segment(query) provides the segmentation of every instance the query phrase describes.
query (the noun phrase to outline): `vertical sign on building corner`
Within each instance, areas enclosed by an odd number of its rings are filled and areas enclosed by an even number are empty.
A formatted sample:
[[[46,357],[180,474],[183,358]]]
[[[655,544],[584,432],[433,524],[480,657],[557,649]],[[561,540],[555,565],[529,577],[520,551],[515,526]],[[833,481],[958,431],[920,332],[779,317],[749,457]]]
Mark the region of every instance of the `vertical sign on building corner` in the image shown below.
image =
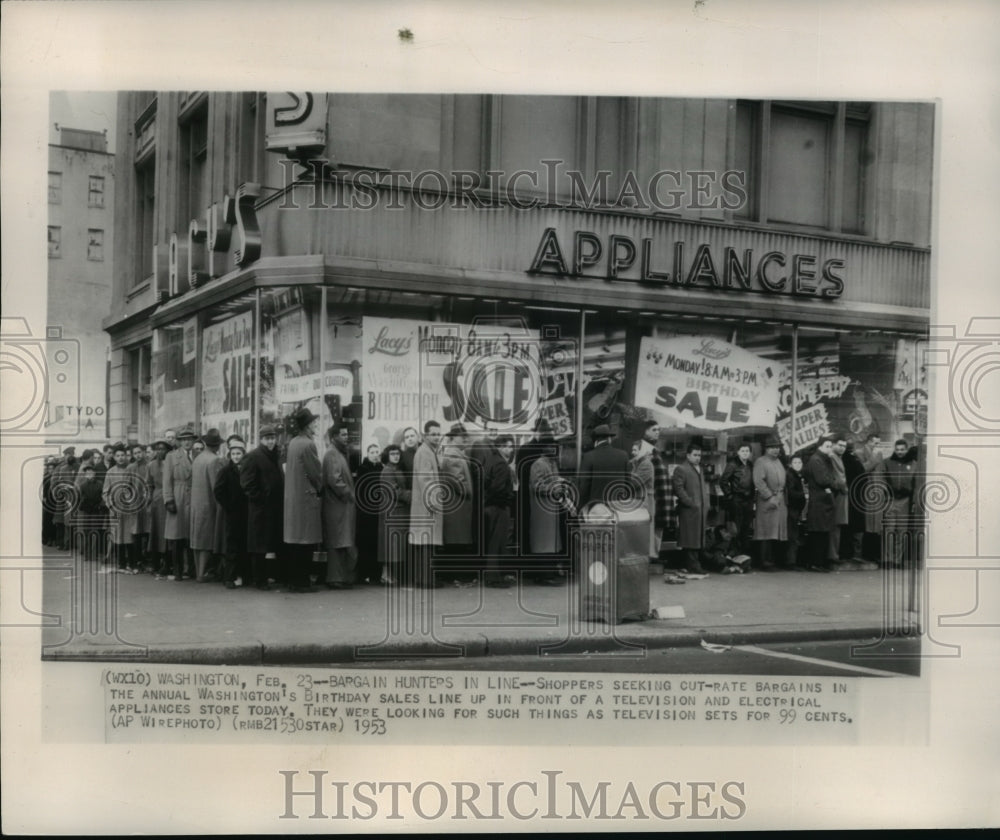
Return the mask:
[[[326,148],[327,94],[303,92],[268,92],[267,97],[265,142],[267,151],[285,154],[291,157],[313,157]]]

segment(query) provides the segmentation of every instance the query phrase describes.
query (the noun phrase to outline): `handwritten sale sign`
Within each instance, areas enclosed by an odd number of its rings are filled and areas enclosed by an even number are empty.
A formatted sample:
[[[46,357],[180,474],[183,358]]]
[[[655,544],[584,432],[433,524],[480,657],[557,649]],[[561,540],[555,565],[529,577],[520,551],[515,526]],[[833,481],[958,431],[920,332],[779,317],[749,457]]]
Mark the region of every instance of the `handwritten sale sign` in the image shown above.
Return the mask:
[[[716,338],[686,336],[666,339],[643,338],[640,347],[635,400],[636,405],[652,410],[663,424],[707,430],[721,430],[747,426],[773,427],[778,407],[779,381],[783,365]]]

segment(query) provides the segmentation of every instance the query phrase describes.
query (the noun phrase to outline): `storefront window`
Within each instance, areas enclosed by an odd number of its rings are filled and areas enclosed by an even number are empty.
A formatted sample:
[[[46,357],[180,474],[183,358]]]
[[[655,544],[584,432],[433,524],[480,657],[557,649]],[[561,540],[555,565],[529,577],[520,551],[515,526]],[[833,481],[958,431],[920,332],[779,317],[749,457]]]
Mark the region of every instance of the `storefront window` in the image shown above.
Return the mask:
[[[849,442],[860,448],[877,437],[881,455],[891,453],[893,441],[902,438],[915,446],[923,433],[926,419],[926,372],[920,369],[916,338],[887,334],[825,332],[813,329],[800,329],[799,334],[794,451],[802,450],[814,444],[824,434],[844,434]]]
[[[167,429],[176,429],[186,426],[194,428],[198,419],[195,382],[198,351],[198,317],[194,316],[188,320],[157,329],[153,335],[152,376],[154,423],[154,437],[162,437]]]
[[[261,331],[259,347],[260,381],[258,429],[264,425],[276,426],[279,433],[279,446],[283,447],[294,433],[291,417],[299,408],[306,407],[323,420],[324,416],[320,354],[321,331],[320,306],[322,291],[320,287],[297,286],[262,289],[260,295]]]
[[[251,439],[251,423],[255,377],[255,351],[254,332],[256,293],[252,292],[207,311],[204,315],[201,347],[200,424],[203,431],[216,427],[223,439],[235,433],[249,443]]]

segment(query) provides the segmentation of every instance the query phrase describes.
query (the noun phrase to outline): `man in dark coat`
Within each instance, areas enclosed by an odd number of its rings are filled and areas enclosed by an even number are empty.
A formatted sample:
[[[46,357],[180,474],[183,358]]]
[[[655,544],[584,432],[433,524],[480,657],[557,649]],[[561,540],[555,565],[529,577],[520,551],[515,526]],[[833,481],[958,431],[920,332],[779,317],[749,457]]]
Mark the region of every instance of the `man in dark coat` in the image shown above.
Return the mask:
[[[628,454],[610,445],[613,434],[608,425],[600,424],[593,429],[594,448],[582,456],[579,474],[580,508],[594,502],[610,502],[606,497],[609,486],[617,485],[623,488],[630,486],[629,482],[630,470]]]
[[[821,439],[819,446],[807,463],[803,472],[809,497],[807,509],[806,529],[807,533],[806,554],[811,571],[826,572],[832,570],[828,558],[830,533],[836,527],[835,492],[837,479],[831,456],[834,443],[832,438],[826,437]]]
[[[263,426],[260,432],[260,445],[247,455],[240,464],[240,483],[248,499],[247,551],[250,557],[254,585],[259,589],[268,590],[268,572],[266,560],[268,554],[275,555],[281,551],[283,540],[284,493],[284,478],[278,458],[276,429],[272,426]]]
[[[883,517],[883,540],[884,562],[891,567],[900,567],[909,557],[903,553],[903,535],[907,530],[910,518],[914,511],[918,488],[919,470],[916,463],[915,454],[904,439],[895,441],[893,454],[877,466],[874,472],[874,479],[885,484],[890,498],[889,507]]]
[[[846,450],[842,457],[848,491],[848,524],[843,527],[840,546],[840,558],[846,560],[863,561],[862,540],[865,528],[865,517],[861,502],[863,496],[866,471],[862,462],[856,454],[853,442],[848,442]]]
[[[213,494],[224,516],[225,530],[225,557],[223,565],[223,579],[226,589],[235,589],[237,577],[248,583],[250,577],[247,560],[248,500],[241,484],[239,466],[245,455],[246,445],[240,437],[232,436],[227,440],[228,459],[216,478],[213,488]]]
[[[654,549],[658,558],[664,530],[666,526],[670,508],[671,487],[669,473],[658,447],[661,430],[656,420],[649,420],[644,424],[643,439],[650,443],[653,447],[649,457],[654,469],[654,482],[653,486],[654,498]]]
[[[803,472],[804,466],[802,457],[796,453],[790,460],[789,468],[786,472],[786,496],[788,520],[788,539],[785,566],[789,568],[794,568],[800,566],[798,557],[803,520],[807,501]]]
[[[500,566],[500,558],[506,556],[510,529],[510,509],[514,500],[513,477],[510,461],[514,447],[513,438],[507,434],[496,438],[484,464],[483,502],[484,506],[484,538],[487,561],[485,581],[487,586],[509,588],[509,582],[504,579]]]
[[[698,556],[704,545],[708,511],[710,502],[708,486],[703,474],[701,466],[702,447],[698,441],[691,441],[687,448],[686,460],[676,467],[672,477],[672,487],[677,498],[678,514],[678,546],[683,554],[684,568],[691,573],[704,573]]]
[[[755,466],[751,460],[751,449],[749,443],[741,443],[737,450],[737,457],[728,463],[723,473],[720,483],[728,519],[736,525],[737,531],[736,547],[740,553],[749,553],[751,533],[751,526],[754,520],[754,504],[755,492],[753,471]]]

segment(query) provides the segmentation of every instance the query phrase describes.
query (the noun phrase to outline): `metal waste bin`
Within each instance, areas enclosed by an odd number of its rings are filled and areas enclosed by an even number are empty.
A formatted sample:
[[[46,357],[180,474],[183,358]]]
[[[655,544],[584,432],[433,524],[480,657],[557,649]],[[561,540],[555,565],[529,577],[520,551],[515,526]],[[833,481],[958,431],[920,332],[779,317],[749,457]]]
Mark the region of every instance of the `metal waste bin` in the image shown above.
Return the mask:
[[[614,511],[602,504],[596,504],[585,513],[575,529],[578,590],[580,617],[585,620],[617,624],[629,619],[642,620],[649,616],[649,514],[645,508],[629,511]]]

